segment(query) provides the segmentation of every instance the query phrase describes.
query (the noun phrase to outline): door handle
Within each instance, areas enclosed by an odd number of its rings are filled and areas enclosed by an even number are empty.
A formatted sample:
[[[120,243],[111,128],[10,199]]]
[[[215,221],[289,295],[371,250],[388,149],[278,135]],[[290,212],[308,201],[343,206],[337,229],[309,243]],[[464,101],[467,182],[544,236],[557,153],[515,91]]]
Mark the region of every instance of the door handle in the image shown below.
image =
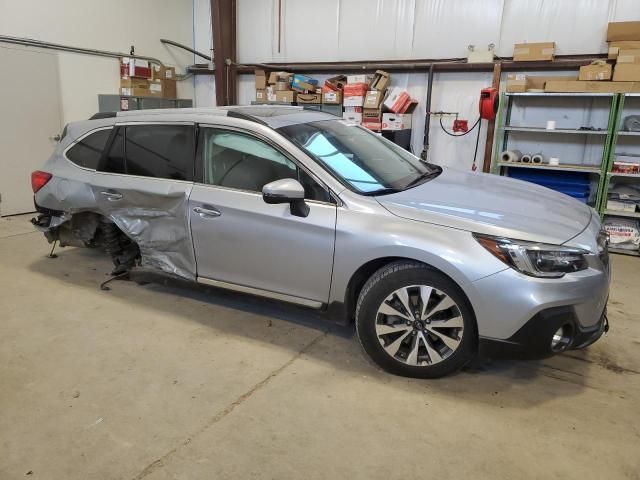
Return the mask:
[[[110,201],[115,201],[119,200],[123,198],[123,196],[121,193],[108,191],[101,191],[100,193]]]
[[[221,212],[214,208],[215,207],[207,206],[201,206],[203,207],[198,206],[200,207],[195,207],[194,206],[193,211],[202,217],[217,217],[221,216]]]

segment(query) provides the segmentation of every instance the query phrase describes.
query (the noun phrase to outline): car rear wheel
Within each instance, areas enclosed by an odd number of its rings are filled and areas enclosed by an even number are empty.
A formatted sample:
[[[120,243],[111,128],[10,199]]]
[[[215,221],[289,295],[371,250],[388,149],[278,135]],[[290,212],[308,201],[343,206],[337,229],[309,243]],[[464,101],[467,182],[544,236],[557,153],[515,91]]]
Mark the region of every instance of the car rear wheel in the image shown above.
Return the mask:
[[[388,372],[404,376],[422,378],[434,378],[446,375],[459,369],[475,355],[477,340],[477,330],[472,312],[465,297],[455,283],[445,276],[426,265],[415,262],[394,262],[377,271],[365,284],[359,296],[356,309],[356,330],[361,345],[374,362]]]

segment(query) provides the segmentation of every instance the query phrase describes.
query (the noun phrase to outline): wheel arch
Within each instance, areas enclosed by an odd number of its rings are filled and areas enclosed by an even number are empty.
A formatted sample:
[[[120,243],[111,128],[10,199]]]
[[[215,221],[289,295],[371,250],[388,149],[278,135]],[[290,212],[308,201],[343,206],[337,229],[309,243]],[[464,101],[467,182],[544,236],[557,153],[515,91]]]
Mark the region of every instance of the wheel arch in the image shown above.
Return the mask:
[[[465,300],[477,323],[475,316],[475,311],[469,297],[462,284],[446,272],[430,263],[414,258],[403,256],[386,256],[369,260],[356,269],[349,279],[341,308],[334,305],[330,305],[330,310],[332,310],[334,315],[339,314],[338,310],[342,310],[341,315],[342,323],[349,324],[354,322],[355,318],[355,310],[358,297],[363,287],[369,278],[378,270],[392,263],[399,262],[412,262],[426,266],[444,276],[454,284],[455,284]]]

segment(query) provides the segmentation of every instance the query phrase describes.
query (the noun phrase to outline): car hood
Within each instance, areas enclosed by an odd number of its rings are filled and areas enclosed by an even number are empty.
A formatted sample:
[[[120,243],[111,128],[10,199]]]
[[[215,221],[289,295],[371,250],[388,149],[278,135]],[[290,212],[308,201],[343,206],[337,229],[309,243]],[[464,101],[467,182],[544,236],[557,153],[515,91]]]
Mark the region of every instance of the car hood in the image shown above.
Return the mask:
[[[531,183],[490,174],[470,173],[444,167],[442,173],[432,180],[399,193],[377,196],[376,200],[391,213],[403,218],[481,233],[523,240],[560,244],[570,240],[586,228],[591,218],[591,209],[586,205],[568,196]]]

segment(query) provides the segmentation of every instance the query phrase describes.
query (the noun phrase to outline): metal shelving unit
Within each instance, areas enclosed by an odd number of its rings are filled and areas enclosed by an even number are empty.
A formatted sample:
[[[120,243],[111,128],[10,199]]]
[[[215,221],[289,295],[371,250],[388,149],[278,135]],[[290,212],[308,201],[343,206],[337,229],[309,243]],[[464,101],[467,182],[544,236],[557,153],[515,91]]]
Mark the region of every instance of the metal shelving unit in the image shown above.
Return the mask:
[[[621,217],[629,219],[637,219],[640,223],[640,212],[620,211],[607,208],[608,200],[608,193],[612,182],[618,182],[629,185],[640,186],[640,173],[621,173],[612,171],[617,156],[638,157],[640,163],[640,132],[622,130],[624,118],[628,114],[640,115],[640,94],[619,94],[618,99],[614,125],[611,138],[611,143],[606,164],[606,174],[603,178],[602,192],[599,210],[604,220],[608,217]],[[640,251],[615,248],[609,248],[610,252],[628,255],[640,256]]]
[[[601,205],[606,174],[609,170],[610,146],[617,117],[618,94],[609,93],[555,93],[530,92],[526,93],[505,93],[501,95],[500,106],[496,123],[496,138],[494,146],[494,158],[492,172],[501,175],[520,174],[525,170],[587,174],[590,187],[588,203],[596,208]],[[560,157],[560,165],[556,166],[546,163],[538,164],[501,161],[500,154],[507,149],[512,150],[516,149],[524,153],[542,153],[546,160],[550,157]],[[556,120],[556,129],[546,129],[546,120]]]

